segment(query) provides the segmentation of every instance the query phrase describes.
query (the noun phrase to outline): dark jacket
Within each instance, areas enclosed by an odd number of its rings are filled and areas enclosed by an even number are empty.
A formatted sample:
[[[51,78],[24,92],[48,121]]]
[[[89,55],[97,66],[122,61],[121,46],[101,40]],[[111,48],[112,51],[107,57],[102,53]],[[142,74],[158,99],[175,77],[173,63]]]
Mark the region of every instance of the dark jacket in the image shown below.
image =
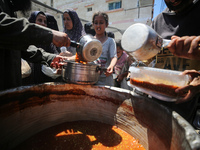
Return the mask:
[[[0,66],[1,70],[0,77],[0,90],[3,90],[16,87],[21,85],[21,57],[26,60],[37,63],[46,63],[50,64],[56,54],[50,54],[41,49],[34,46],[40,44],[49,45],[52,41],[53,35],[51,29],[46,28],[38,25],[29,23],[27,19],[23,18],[16,19],[15,14],[11,9],[10,11],[7,1],[0,0],[0,57]]]
[[[168,8],[167,8],[154,19],[152,23],[152,27],[162,38],[167,39],[171,39],[172,34],[173,35],[182,36],[190,36],[194,35],[199,36],[200,34],[199,22],[200,18],[199,11],[200,13],[200,1],[199,1],[195,4],[191,5],[191,7],[187,7],[187,10],[186,10],[180,14],[176,14],[172,12],[170,12]],[[168,49],[161,51],[157,56],[157,63],[154,65],[158,68],[159,68],[184,71],[182,70],[190,70],[194,69],[196,70],[200,70],[200,64],[198,60],[193,60],[181,58],[174,56]],[[168,107],[177,112],[182,116],[188,121],[189,121],[191,124],[195,113],[199,97],[199,93],[193,100],[183,103],[180,104],[159,101],[161,103]]]

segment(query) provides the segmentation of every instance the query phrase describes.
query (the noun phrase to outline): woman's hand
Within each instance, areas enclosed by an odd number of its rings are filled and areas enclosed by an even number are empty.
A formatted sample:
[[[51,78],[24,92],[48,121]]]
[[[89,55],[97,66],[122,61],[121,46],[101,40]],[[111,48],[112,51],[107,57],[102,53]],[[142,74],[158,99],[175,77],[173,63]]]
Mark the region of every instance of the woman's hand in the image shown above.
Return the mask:
[[[185,97],[178,99],[177,103],[182,103],[193,99],[196,95],[196,94],[200,93],[200,72],[199,72],[195,70],[186,70],[182,73],[185,74],[187,74],[191,76],[192,80],[189,85],[176,89],[175,92],[179,94],[180,93],[187,92],[187,95],[186,93]]]
[[[172,36],[171,39],[172,41],[168,44],[167,48],[175,55],[179,57],[185,58],[188,59],[193,59],[200,60],[200,36],[186,36],[180,37],[176,36]]]

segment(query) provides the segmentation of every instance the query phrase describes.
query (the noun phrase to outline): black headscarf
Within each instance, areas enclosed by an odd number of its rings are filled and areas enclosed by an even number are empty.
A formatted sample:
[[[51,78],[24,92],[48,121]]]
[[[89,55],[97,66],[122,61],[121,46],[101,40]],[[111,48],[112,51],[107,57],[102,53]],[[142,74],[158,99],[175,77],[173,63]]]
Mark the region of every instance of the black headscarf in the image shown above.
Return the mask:
[[[36,21],[37,16],[40,14],[44,15],[45,17],[46,15],[44,12],[40,11],[33,11],[30,16],[28,20],[29,20],[30,23],[35,23]]]
[[[48,27],[55,30],[59,31],[58,24],[57,26],[57,21],[54,16],[48,13],[46,13],[47,21],[47,27]]]

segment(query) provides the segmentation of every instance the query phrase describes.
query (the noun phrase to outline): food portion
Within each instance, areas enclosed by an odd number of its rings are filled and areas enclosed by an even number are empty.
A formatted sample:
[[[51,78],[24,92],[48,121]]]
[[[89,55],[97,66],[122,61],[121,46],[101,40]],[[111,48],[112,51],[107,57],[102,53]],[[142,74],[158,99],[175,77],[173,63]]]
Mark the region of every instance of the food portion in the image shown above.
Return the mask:
[[[77,53],[76,52],[75,62],[85,64],[87,64],[87,60],[86,62],[81,55]]]
[[[69,122],[58,125],[47,129],[33,136],[23,143],[17,147],[16,146],[16,150],[20,149],[21,150],[35,150],[33,149],[42,150],[53,150],[57,149],[62,150],[105,150],[103,149],[110,150],[145,150],[143,146],[139,143],[139,141],[124,131],[115,126],[109,125],[107,124],[94,121],[76,121],[74,122]]]
[[[130,72],[130,85],[137,88],[141,88],[142,92],[143,92],[152,96],[156,98],[164,100],[169,99],[166,97],[176,98],[185,96],[185,93],[180,93],[178,94],[174,91],[178,88],[188,85],[189,81],[190,83],[190,78],[188,75],[184,75],[180,74],[183,72],[179,71],[171,70],[155,68],[147,67],[135,67],[131,66],[129,70]],[[173,101],[175,100],[174,98]]]
[[[185,94],[186,93],[182,93],[178,95],[177,94],[175,91],[175,90],[180,87],[176,86],[170,85],[166,83],[167,84],[159,84],[153,83],[155,84],[151,83],[152,82],[138,80],[131,78],[130,81],[131,84],[135,86],[143,88],[149,90],[162,94],[168,96],[173,97],[180,96],[184,96]]]

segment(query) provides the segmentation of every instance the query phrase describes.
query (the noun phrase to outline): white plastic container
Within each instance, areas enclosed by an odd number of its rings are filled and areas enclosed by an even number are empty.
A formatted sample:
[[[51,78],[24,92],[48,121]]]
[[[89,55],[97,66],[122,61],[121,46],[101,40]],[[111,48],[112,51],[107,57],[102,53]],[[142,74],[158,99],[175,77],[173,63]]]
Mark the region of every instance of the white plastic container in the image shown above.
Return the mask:
[[[176,94],[174,89],[185,86],[190,82],[190,76],[186,75],[181,75],[181,71],[177,71],[164,69],[153,68],[147,67],[130,67],[129,70],[131,74],[130,77],[130,81],[128,81],[128,85],[135,88],[140,91],[142,92],[150,95],[161,100],[168,101],[175,101],[181,96]]]

